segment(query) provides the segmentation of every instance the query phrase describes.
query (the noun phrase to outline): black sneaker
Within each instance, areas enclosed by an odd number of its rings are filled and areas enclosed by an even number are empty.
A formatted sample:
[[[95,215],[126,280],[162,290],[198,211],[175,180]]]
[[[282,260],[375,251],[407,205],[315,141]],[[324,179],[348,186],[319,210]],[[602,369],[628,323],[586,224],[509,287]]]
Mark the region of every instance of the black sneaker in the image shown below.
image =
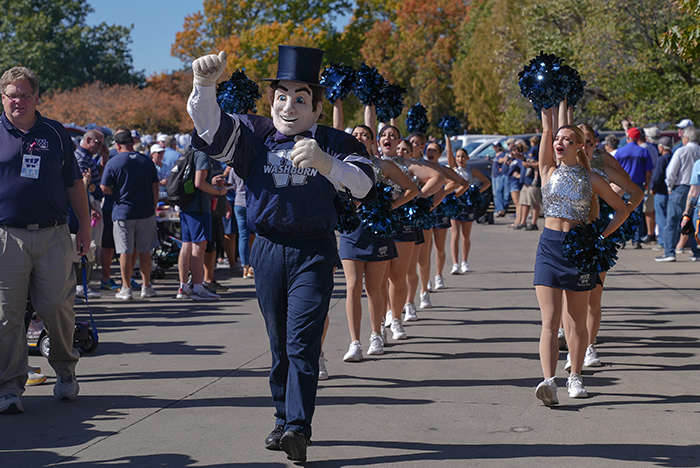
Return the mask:
[[[284,432],[284,427],[280,425],[276,425],[272,432],[269,434],[265,440],[265,448],[269,450],[274,450],[278,451],[281,450],[280,445],[280,440]]]
[[[538,230],[538,226],[535,224],[529,224],[525,229],[529,231],[536,231]]]
[[[280,448],[286,453],[288,460],[305,462],[307,458],[307,448],[310,444],[310,440],[305,437],[301,432],[294,430],[285,431],[280,440]]]

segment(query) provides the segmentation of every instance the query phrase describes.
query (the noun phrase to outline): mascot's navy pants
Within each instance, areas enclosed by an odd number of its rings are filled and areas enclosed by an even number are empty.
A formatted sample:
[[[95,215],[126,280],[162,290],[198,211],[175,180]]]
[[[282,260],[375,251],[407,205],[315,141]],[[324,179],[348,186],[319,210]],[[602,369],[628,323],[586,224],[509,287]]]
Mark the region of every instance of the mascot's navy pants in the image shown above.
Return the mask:
[[[333,287],[333,270],[337,253],[336,240],[331,232],[322,235],[306,236],[302,239],[272,239],[256,236],[251,252],[251,265],[254,269],[258,301],[266,324],[272,358],[270,377],[270,388],[275,407],[276,425],[298,431],[311,438],[311,422],[315,407],[322,336]]]

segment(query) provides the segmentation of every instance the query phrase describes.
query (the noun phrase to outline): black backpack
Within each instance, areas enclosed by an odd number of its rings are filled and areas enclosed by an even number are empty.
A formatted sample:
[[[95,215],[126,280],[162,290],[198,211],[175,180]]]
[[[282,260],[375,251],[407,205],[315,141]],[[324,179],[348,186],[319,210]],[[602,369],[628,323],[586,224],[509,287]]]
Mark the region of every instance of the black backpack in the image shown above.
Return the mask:
[[[196,191],[194,180],[196,171],[194,163],[194,149],[189,149],[184,155],[180,156],[174,165],[169,176],[166,187],[169,203],[181,206],[186,206],[194,200]]]

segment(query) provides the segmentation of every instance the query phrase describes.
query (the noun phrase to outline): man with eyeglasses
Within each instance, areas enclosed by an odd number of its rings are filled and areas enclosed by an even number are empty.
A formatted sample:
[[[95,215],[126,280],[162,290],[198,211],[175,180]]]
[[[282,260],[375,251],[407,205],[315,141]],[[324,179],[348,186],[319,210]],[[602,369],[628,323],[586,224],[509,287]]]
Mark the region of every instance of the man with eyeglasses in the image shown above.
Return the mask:
[[[0,117],[0,237],[3,247],[0,251],[0,414],[24,412],[20,397],[24,392],[27,378],[28,354],[24,323],[25,303],[29,292],[38,315],[44,323],[51,338],[49,362],[58,377],[53,393],[60,400],[73,400],[80,390],[74,373],[80,353],[72,347],[75,324],[73,305],[76,282],[72,259],[77,251],[81,256],[86,254],[90,244],[90,217],[85,186],[73,152],[72,140],[61,123],[43,117],[36,110],[38,102],[38,80],[32,71],[23,67],[13,67],[0,77],[4,113]],[[67,221],[69,202],[79,221],[76,244],[72,243]]]

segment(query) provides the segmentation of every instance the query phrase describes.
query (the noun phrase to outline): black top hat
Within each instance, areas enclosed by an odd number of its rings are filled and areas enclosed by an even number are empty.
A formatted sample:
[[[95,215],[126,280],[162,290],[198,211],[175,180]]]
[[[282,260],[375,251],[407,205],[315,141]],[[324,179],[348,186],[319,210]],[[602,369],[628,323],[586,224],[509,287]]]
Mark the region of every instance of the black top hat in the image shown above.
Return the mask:
[[[279,45],[278,68],[276,78],[271,78],[263,79],[263,81],[289,81],[308,84],[308,85],[319,86],[319,72],[324,51],[319,49],[285,45]]]

